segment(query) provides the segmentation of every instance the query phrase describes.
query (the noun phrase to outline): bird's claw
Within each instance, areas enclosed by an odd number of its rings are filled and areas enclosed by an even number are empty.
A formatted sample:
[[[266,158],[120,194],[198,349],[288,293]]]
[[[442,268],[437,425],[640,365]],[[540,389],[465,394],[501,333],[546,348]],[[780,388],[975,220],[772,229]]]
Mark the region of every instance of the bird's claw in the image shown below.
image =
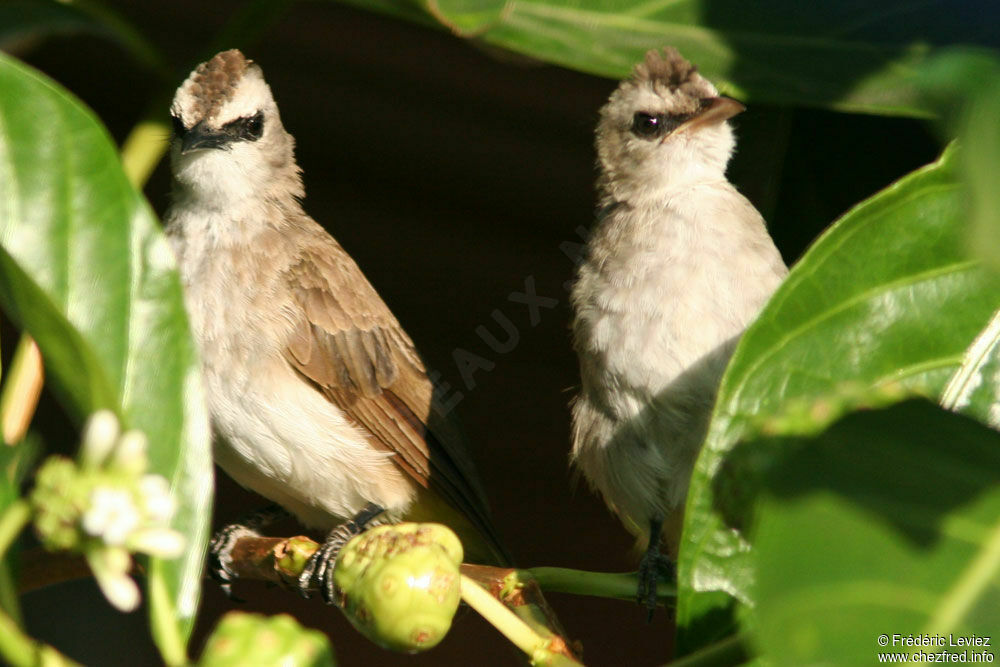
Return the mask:
[[[303,597],[310,598],[313,591],[319,590],[325,603],[329,605],[337,605],[338,598],[333,574],[337,557],[345,544],[368,528],[379,523],[377,518],[384,510],[380,506],[370,503],[354,517],[333,529],[319,549],[309,558],[298,579],[298,590]]]
[[[336,588],[333,575],[336,560],[342,548],[356,533],[350,530],[346,524],[333,530],[321,546],[307,561],[298,579],[298,591],[305,598],[309,599],[314,591],[319,590],[325,603],[329,605],[336,605]]]

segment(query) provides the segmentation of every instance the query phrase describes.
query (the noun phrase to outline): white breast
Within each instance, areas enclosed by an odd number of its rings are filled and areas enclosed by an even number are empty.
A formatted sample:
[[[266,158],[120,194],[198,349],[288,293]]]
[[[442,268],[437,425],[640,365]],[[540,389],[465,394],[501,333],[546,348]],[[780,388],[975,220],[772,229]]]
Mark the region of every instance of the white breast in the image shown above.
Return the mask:
[[[780,282],[786,270],[756,210],[725,181],[673,189],[654,202],[645,202],[641,209],[616,208],[596,228],[572,298],[577,311],[573,329],[581,367],[581,392],[574,406],[574,459],[610,504],[636,532],[645,530],[651,515],[665,516],[683,502],[693,461],[703,437],[718,383],[736,340]]]

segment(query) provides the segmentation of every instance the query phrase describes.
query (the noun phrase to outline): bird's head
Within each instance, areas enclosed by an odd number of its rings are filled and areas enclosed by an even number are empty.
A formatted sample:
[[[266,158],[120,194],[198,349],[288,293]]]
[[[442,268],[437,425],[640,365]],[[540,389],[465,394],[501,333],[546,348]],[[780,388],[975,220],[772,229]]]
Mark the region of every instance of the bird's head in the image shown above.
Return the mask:
[[[276,187],[288,187],[294,196],[302,197],[301,181],[294,157],[294,138],[283,129],[276,103],[259,67],[235,48],[218,54],[195,69],[177,91],[170,109],[173,126],[171,157],[175,182],[183,189],[225,205],[230,201],[249,198]]]
[[[657,49],[647,52],[644,61],[635,67],[632,76],[621,83],[601,110],[596,136],[596,145],[601,173],[600,185],[613,194],[619,189],[624,197],[654,193],[668,187],[722,178],[735,144],[733,132],[726,121],[746,108],[741,103],[724,96],[672,47],[666,47],[661,54]]]

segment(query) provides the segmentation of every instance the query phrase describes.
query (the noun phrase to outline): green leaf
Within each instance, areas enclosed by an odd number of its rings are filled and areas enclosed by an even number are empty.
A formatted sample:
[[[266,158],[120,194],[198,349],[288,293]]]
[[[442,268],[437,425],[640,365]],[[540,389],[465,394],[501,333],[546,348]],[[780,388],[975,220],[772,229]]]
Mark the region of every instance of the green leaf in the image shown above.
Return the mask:
[[[22,44],[29,44],[38,38],[52,35],[85,33],[117,42],[136,62],[162,77],[172,77],[173,72],[155,46],[131,24],[96,0],[76,0],[72,3],[56,0],[6,0],[0,7],[0,50],[14,51]]]
[[[930,59],[916,74],[914,80],[927,103],[942,119],[942,135],[957,138],[962,150],[959,156],[961,179],[967,189],[966,199],[969,222],[970,246],[975,254],[987,260],[995,270],[1000,270],[1000,193],[995,186],[994,174],[1000,166],[1000,129],[995,121],[1000,114],[1000,59],[996,52],[972,48],[951,48]]]
[[[46,291],[39,287],[2,245],[0,245],[0,299],[8,316],[20,323],[31,322],[31,332],[45,356],[47,367],[51,369],[75,369],[75,372],[58,374],[53,378],[56,390],[67,404],[76,408],[78,421],[98,409],[107,408],[120,412],[113,387],[106,376],[105,370],[94,349],[64,316],[61,309],[52,303]],[[7,210],[0,213],[0,225],[6,230]],[[0,151],[5,147],[0,142]]]
[[[190,632],[198,600],[210,510],[212,476],[208,426],[195,347],[190,337],[173,256],[146,201],[127,181],[110,137],[92,112],[55,83],[13,59],[0,55],[0,258],[0,300],[7,314],[33,335],[40,346],[48,374],[73,416],[80,420],[97,408],[108,407],[119,413],[126,427],[142,429],[149,438],[151,468],[171,481],[178,509],[172,525],[187,537],[190,549],[179,560],[151,562],[148,571],[154,634],[162,648],[169,647],[168,663],[183,660],[183,642]]]
[[[945,407],[977,418],[982,422],[996,428],[1000,428],[1000,311],[998,311],[966,351],[961,365],[952,377],[942,393],[941,404]]]
[[[498,22],[501,18],[505,8],[504,3],[493,0],[422,0],[419,4],[423,6],[428,13],[446,26],[455,33],[461,35],[472,35],[488,29]]]
[[[945,649],[963,652],[947,645],[949,636],[992,636],[1000,625],[1000,435],[969,418],[944,411],[928,401],[911,400],[883,410],[853,413],[814,439],[790,438],[780,441],[751,441],[740,446],[784,451],[788,454],[769,471],[757,513],[753,558],[757,574],[751,623],[760,650],[771,665],[875,664],[878,652],[942,651],[939,646],[912,647],[893,642],[893,635],[944,637]],[[880,634],[888,635],[888,646],[878,644]]]
[[[679,561],[678,626],[682,653],[718,637],[706,625],[723,632],[735,601],[752,601],[750,546],[742,532],[748,497],[753,495],[755,475],[726,459],[736,442],[793,401],[808,402],[837,393],[845,382],[886,393],[938,396],[963,361],[965,350],[998,308],[1000,286],[997,277],[969,258],[964,240],[962,191],[955,177],[956,152],[950,149],[935,163],[908,176],[851,210],[828,230],[801,259],[759,317],[742,338],[724,378],[704,448],[692,478]],[[773,453],[759,449],[751,469],[765,465]]]
[[[702,72],[728,93],[756,103],[805,105],[880,114],[927,116],[937,110],[927,105],[912,77],[938,46],[960,43],[997,47],[1000,43],[991,22],[982,18],[990,9],[980,1],[957,3],[939,0],[916,3],[908,0],[860,1],[804,4],[793,0],[751,4],[740,0],[675,0],[662,2],[643,0],[430,0],[422,4],[428,15],[453,32],[569,68],[612,78],[623,78],[648,49],[672,44],[699,66]],[[349,0],[353,4],[414,20],[415,4],[379,0]]]

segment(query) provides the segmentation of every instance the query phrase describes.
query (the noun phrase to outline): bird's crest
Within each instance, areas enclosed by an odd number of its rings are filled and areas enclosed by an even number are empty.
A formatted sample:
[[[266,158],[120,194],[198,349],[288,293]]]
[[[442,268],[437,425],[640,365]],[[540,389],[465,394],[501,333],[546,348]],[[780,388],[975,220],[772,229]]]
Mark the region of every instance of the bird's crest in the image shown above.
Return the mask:
[[[633,72],[633,77],[637,82],[648,81],[657,83],[676,89],[694,79],[698,68],[682,57],[675,47],[664,47],[662,53],[657,49],[650,49],[645,55],[644,61],[636,65]]]
[[[210,60],[199,65],[191,75],[183,87],[194,102],[191,111],[196,118],[207,118],[217,113],[225,103],[233,97],[240,80],[253,61],[247,60],[239,50],[231,49],[217,54]]]
[[[663,47],[662,52],[656,48],[647,52],[643,61],[635,66],[631,79],[632,85],[638,86],[647,85],[655,92],[661,95],[667,92],[694,100],[717,95],[711,84],[698,73],[697,67],[681,56],[675,47]]]

